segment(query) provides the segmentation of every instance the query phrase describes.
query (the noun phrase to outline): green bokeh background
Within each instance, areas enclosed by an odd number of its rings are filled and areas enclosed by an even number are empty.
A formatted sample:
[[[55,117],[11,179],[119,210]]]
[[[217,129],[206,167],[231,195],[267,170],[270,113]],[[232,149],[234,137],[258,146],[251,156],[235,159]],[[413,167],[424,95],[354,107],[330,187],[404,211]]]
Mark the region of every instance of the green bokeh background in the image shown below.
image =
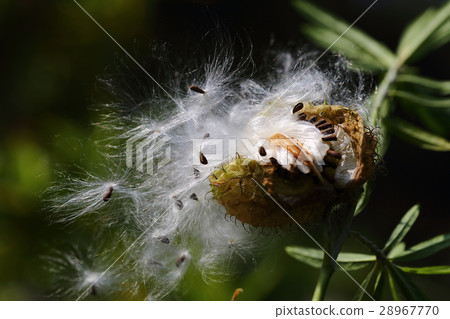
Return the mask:
[[[72,229],[83,225],[67,226],[49,223],[48,214],[42,204],[42,193],[57,177],[56,172],[62,167],[85,166],[87,158],[95,162],[96,150],[91,141],[95,131],[91,124],[97,119],[91,107],[109,100],[98,88],[97,76],[103,74],[106,68],[114,63],[117,56],[126,58],[116,45],[71,0],[2,0],[0,4],[0,34],[2,46],[0,53],[1,86],[0,145],[0,300],[32,300],[55,299],[49,295],[48,273],[42,257],[61,242],[78,240]],[[251,40],[257,57],[272,40],[281,44],[291,41],[297,44],[305,44],[298,27],[303,21],[286,1],[202,1],[88,0],[79,2],[126,48],[144,47],[154,41],[181,48],[179,58],[189,57],[189,47],[195,46],[195,38],[200,37],[217,24],[223,25],[232,37],[236,34]],[[450,218],[448,204],[449,154],[423,151],[394,138],[385,159],[389,175],[379,177],[369,208],[354,221],[354,228],[381,246],[405,211],[418,202],[422,205],[421,216],[406,240],[410,245],[450,230]],[[252,271],[230,282],[205,285],[197,272],[190,271],[179,292],[170,298],[188,300],[228,300],[237,286],[245,289],[239,300],[310,300],[318,271],[290,259],[279,246],[269,252],[263,262]],[[393,49],[404,26],[427,7],[444,1],[398,0],[378,2],[356,25]],[[418,65],[422,74],[440,79],[450,79],[450,49],[448,45],[431,54]],[[318,4],[349,21],[353,21],[373,2],[362,0],[319,0]],[[419,286],[434,300],[450,300],[449,276],[414,276]],[[351,280],[339,272],[332,280],[327,299],[332,300],[351,299],[356,289]],[[450,264],[448,249],[425,261],[429,265]],[[313,245],[305,236],[299,236],[295,243]],[[359,245],[350,241],[346,248],[364,251]],[[355,279],[362,281],[365,271],[355,273]]]

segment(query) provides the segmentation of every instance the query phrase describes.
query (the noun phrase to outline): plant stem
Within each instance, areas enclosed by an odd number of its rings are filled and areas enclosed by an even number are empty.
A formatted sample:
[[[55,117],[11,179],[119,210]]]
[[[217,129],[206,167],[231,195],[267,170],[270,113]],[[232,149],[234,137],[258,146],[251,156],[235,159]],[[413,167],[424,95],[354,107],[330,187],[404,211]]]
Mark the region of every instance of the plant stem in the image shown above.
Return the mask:
[[[354,231],[350,231],[350,236],[351,236],[357,239],[362,243],[369,248],[372,253],[377,256],[377,259],[381,261],[386,261],[387,259],[383,252],[371,241],[364,236],[358,232]]]
[[[323,263],[316,286],[314,292],[312,299],[312,301],[319,301],[324,300],[324,298],[328,285],[333,274],[335,270],[332,266],[332,261],[329,256],[325,254],[324,256]]]
[[[332,212],[329,212],[328,217],[325,224],[324,235],[324,241],[323,245],[324,253],[322,264],[320,271],[318,280],[313,294],[312,301],[319,301],[324,300],[325,294],[332,275],[333,275],[334,271],[333,262],[330,257],[331,249],[331,220]]]
[[[322,265],[317,283],[313,294],[312,301],[318,301],[323,300],[331,278],[334,273],[336,265],[336,260],[339,254],[343,244],[349,233],[356,205],[355,197],[356,198],[362,194],[358,192],[346,198],[337,211],[330,211],[326,221],[324,241],[323,247],[325,250]]]
[[[324,300],[325,294],[332,275],[335,271],[336,261],[345,239],[349,234],[354,211],[356,207],[356,201],[353,205],[347,205],[345,210],[343,223],[342,221],[337,229],[332,227],[333,223],[333,214],[329,214],[327,219],[328,225],[327,229],[328,235],[325,239],[327,253],[324,253],[323,261],[319,276],[312,299],[314,301]],[[405,61],[398,57],[391,66],[381,82],[378,91],[374,96],[372,104],[371,113],[372,125],[376,126],[378,120],[382,120],[389,112],[389,104],[386,104],[386,109],[382,106],[387,97],[392,85],[395,81]],[[381,260],[386,260],[386,258],[380,250],[363,236],[357,233],[352,234],[366,244],[377,256],[381,257]]]
[[[372,121],[371,125],[376,125],[377,123],[376,121],[380,119],[379,117],[380,109],[384,100],[385,100],[389,92],[391,86],[396,79],[399,71],[403,64],[402,60],[397,59],[395,63],[391,66],[381,82],[377,93],[374,98],[371,109],[372,109],[371,116]]]

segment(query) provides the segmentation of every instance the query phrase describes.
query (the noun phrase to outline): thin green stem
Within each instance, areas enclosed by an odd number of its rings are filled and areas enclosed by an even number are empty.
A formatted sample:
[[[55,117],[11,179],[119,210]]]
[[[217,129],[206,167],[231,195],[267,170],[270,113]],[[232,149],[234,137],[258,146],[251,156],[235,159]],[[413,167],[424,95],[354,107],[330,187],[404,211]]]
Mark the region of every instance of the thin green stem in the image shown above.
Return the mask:
[[[368,247],[373,254],[376,255],[378,260],[382,261],[386,261],[387,257],[385,255],[374,243],[358,232],[354,231],[350,231],[350,236],[351,236],[357,239],[367,247]]]
[[[386,98],[389,93],[391,86],[395,81],[399,72],[399,71],[403,64],[403,62],[397,59],[395,63],[391,67],[386,74],[380,84],[378,91],[373,100],[371,110],[372,108],[371,117],[372,121],[371,125],[376,125],[379,118],[380,109],[383,102]]]
[[[346,199],[337,210],[333,210],[329,212],[326,222],[324,241],[323,247],[325,250],[322,265],[317,283],[311,300],[316,301],[324,300],[325,295],[331,278],[335,271],[336,261],[345,240],[348,236],[356,205],[355,197],[356,198],[362,194],[358,192],[353,194]]]
[[[329,257],[328,255],[324,255],[323,263],[316,286],[314,292],[312,299],[312,301],[319,301],[324,300],[325,294],[328,287],[328,285],[333,274],[335,270],[332,266],[332,261]]]

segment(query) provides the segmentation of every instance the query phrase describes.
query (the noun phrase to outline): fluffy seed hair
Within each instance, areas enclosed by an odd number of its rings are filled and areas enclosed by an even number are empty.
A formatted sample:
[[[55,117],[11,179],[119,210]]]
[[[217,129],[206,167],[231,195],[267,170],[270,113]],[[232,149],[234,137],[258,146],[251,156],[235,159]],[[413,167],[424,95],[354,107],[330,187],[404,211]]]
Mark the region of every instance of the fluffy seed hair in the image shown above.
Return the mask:
[[[129,268],[112,268],[98,287],[117,288],[117,281],[111,280],[118,271],[123,272],[130,289],[139,290],[149,299],[161,299],[177,287],[189,266],[194,265],[207,281],[224,280],[228,275],[237,273],[274,240],[270,235],[265,235],[229,218],[224,218],[225,209],[212,198],[208,178],[211,173],[236,155],[225,141],[222,159],[206,157],[217,139],[245,138],[247,123],[258,123],[258,118],[268,105],[276,103],[292,115],[292,108],[302,101],[320,104],[324,102],[344,105],[357,111],[365,117],[366,91],[360,73],[350,71],[348,63],[340,58],[331,58],[331,62],[319,67],[313,64],[317,54],[298,51],[294,53],[282,52],[268,54],[264,68],[255,68],[249,56],[237,61],[228,50],[215,49],[206,61],[187,63],[180,69],[174,66],[155,50],[152,54],[159,69],[148,63],[142,63],[161,83],[164,91],[153,83],[133,65],[120,63],[117,75],[101,80],[115,100],[101,107],[102,120],[97,128],[106,137],[98,143],[99,151],[105,155],[105,161],[99,164],[107,167],[105,175],[98,176],[88,173],[82,178],[64,177],[63,182],[53,187],[49,196],[55,220],[68,223],[83,217],[93,218],[100,229],[127,233],[125,247],[137,239],[136,243],[122,259],[130,259]],[[104,267],[88,271],[78,258],[69,252],[56,259],[58,263],[77,273],[76,282],[60,283],[73,285],[73,294],[79,294],[94,277],[109,266],[100,262]],[[136,147],[141,141],[145,147],[144,156],[136,167]],[[198,141],[199,149],[195,152],[193,142]],[[170,160],[165,162],[166,154],[170,154]],[[91,253],[90,259],[100,255]],[[149,174],[148,166],[154,168]],[[130,165],[130,145],[132,153]]]

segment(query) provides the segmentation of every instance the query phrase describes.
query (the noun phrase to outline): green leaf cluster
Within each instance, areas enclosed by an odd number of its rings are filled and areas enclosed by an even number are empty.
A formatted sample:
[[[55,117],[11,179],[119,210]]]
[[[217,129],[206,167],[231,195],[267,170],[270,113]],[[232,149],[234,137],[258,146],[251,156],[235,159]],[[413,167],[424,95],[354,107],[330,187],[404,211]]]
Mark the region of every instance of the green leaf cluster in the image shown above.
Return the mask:
[[[376,91],[372,94],[368,108],[371,125],[379,127],[382,132],[383,140],[378,149],[378,154],[383,156],[387,150],[391,133],[423,149],[435,151],[450,151],[450,85],[450,81],[442,81],[422,76],[414,64],[431,52],[450,42],[450,0],[439,8],[431,8],[427,10],[408,25],[401,35],[396,49],[392,50],[355,26],[361,16],[351,24],[318,7],[310,0],[293,0],[294,7],[308,21],[300,28],[303,33],[328,51],[334,51],[347,57],[358,68],[372,72],[380,78]],[[313,299],[321,300],[334,268],[348,272],[370,267],[370,270],[353,299],[358,300],[369,297],[377,300],[383,299],[383,292],[387,286],[394,300],[427,300],[426,296],[412,281],[409,274],[430,275],[450,274],[450,266],[444,265],[421,267],[412,267],[405,264],[429,257],[450,245],[450,233],[440,235],[408,248],[403,240],[419,216],[419,207],[416,205],[407,212],[395,228],[381,250],[361,234],[352,231],[348,232],[370,249],[369,254],[343,252],[339,253],[331,249],[334,239],[325,237],[325,250],[306,247],[292,246],[286,247],[287,254],[302,262],[321,270]],[[372,185],[369,181],[364,187],[354,210],[354,216],[363,211],[369,200]]]
[[[341,252],[336,260],[339,269],[349,272],[362,269],[370,265],[371,269],[355,295],[354,300],[363,300],[366,292],[376,300],[381,300],[384,286],[389,285],[391,294],[394,300],[428,300],[425,295],[413,282],[407,273],[427,275],[435,275],[450,274],[450,265],[445,265],[421,267],[409,267],[403,263],[424,259],[450,246],[450,233],[440,235],[415,245],[407,249],[403,240],[419,216],[419,206],[415,205],[405,214],[393,231],[382,249],[378,249],[375,245],[356,232],[351,233],[371,250],[371,254]],[[288,246],[285,251],[294,258],[312,267],[320,268],[324,257],[324,252],[319,249],[297,246]]]
[[[377,72],[382,80],[373,96],[370,111],[373,125],[381,126],[385,137],[384,142],[388,144],[389,134],[393,134],[417,146],[428,150],[439,151],[450,151],[450,128],[447,124],[450,120],[450,81],[440,81],[424,77],[417,73],[417,69],[409,66],[424,57],[429,53],[450,41],[450,0],[439,9],[431,8],[427,10],[406,27],[400,38],[396,53],[355,26],[344,21],[323,10],[309,1],[301,0],[295,0],[293,4],[297,11],[305,17],[308,22],[302,26],[301,30],[309,38],[328,50],[340,53],[347,57],[361,69]],[[408,113],[409,121],[392,115],[396,107],[401,107],[404,112]],[[381,145],[379,152],[382,156],[388,146]]]

